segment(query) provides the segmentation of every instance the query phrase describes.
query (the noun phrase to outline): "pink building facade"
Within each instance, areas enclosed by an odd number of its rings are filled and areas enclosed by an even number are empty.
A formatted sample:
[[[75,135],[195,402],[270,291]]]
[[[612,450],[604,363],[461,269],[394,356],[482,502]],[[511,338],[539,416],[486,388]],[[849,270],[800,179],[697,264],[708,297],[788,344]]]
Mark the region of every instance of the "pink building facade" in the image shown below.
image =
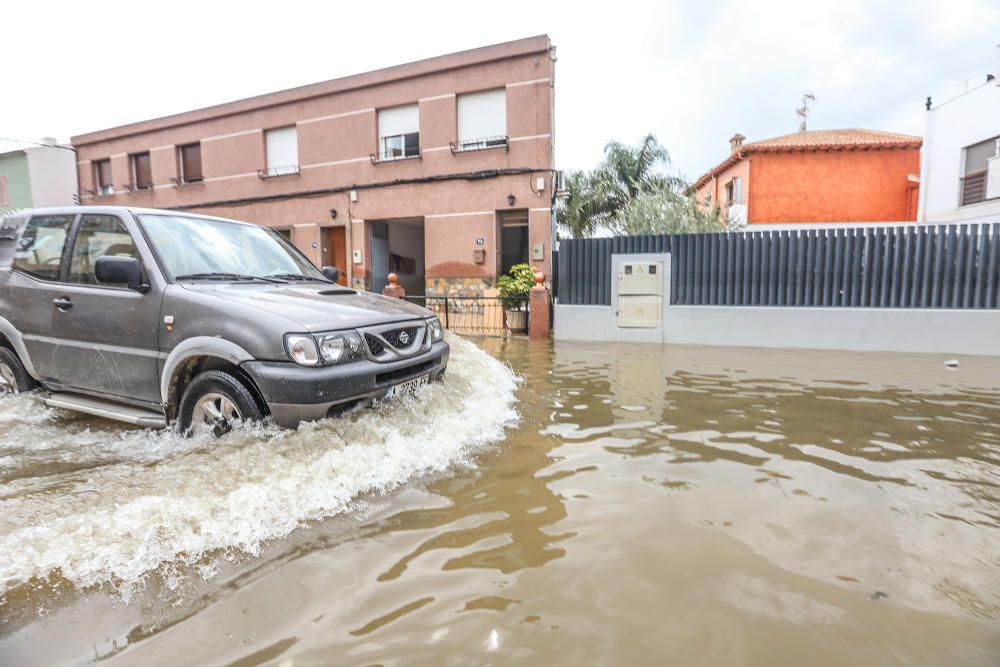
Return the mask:
[[[381,290],[390,271],[397,273],[408,294],[481,294],[512,264],[525,261],[550,276],[552,243],[553,159],[554,49],[545,35],[453,54],[74,137],[81,203],[174,209],[250,221],[284,233],[318,265],[336,265],[354,288]]]

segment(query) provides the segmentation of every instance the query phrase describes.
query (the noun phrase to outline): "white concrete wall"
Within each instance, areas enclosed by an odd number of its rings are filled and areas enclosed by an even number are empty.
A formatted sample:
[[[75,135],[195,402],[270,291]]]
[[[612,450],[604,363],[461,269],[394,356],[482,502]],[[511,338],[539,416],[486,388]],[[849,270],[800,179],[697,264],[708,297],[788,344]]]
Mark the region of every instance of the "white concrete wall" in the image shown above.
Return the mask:
[[[74,196],[77,192],[76,155],[75,151],[56,147],[35,147],[24,150],[27,156],[31,187],[32,206],[37,207],[74,205],[75,201]]]
[[[556,304],[554,310],[553,337],[558,340],[569,340],[685,344],[724,346],[906,352],[1000,356],[1000,310],[943,309],[692,306],[670,305],[670,254],[614,254],[612,258],[612,302],[610,306],[572,305]],[[617,296],[614,288],[618,267],[623,262],[664,261],[662,324],[658,329],[625,329],[616,326]]]
[[[918,220],[924,222],[991,222],[1000,221],[1000,199],[959,207],[961,189],[960,180],[964,173],[964,148],[968,146],[1000,135],[1000,77],[953,99],[943,102],[926,113],[926,127],[921,156],[921,175]]]
[[[555,305],[554,338],[561,340],[613,341],[775,348],[795,348],[863,351],[883,351],[1000,356],[1000,310],[746,307],[714,306],[669,306],[664,309],[664,328],[657,330],[617,329],[613,307],[607,306]]]

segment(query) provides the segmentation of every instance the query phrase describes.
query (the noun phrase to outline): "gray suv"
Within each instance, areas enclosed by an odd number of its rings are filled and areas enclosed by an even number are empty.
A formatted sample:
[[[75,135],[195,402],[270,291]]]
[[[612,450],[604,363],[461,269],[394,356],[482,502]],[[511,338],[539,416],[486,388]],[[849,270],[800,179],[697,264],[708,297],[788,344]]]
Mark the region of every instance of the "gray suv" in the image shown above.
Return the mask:
[[[239,422],[271,421],[284,428],[336,414],[353,406],[404,393],[443,376],[450,353],[439,321],[431,312],[408,302],[341,287],[332,266],[320,271],[282,235],[254,224],[170,211],[114,207],[69,207],[23,211],[0,219],[0,393],[40,389],[40,398],[48,405],[156,428],[176,423],[182,432],[205,430],[220,436]]]

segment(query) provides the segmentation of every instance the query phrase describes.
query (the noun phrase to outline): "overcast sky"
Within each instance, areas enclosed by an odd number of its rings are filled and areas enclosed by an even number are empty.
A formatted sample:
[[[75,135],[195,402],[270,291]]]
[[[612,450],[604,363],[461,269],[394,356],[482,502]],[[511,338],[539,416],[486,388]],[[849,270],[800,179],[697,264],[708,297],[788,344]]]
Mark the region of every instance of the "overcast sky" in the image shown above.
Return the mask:
[[[796,131],[796,108],[804,91],[815,92],[809,129],[863,127],[922,135],[924,97],[942,99],[966,78],[998,71],[1000,32],[1000,3],[996,0],[851,0],[790,2],[679,0],[655,2],[416,2],[176,1],[169,3],[8,1],[0,21],[0,42],[5,59],[0,81],[0,137],[33,140],[49,135],[64,141],[76,134],[511,39],[547,33],[559,50],[556,71],[556,159],[559,169],[590,168],[600,159],[603,146],[610,138],[633,142],[651,130],[670,151],[675,169],[691,180],[726,156],[729,137],[738,130],[752,140]],[[0,141],[0,151],[21,146]]]

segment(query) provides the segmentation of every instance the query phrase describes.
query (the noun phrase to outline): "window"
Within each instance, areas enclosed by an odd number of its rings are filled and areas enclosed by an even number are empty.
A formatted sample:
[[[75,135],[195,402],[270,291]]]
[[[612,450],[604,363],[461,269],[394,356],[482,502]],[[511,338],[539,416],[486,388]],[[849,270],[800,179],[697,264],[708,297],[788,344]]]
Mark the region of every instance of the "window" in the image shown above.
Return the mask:
[[[419,113],[417,104],[380,110],[378,114],[379,136],[379,160],[392,160],[419,157]]]
[[[488,91],[459,95],[457,103],[458,113],[458,143],[457,150],[481,150],[487,148],[508,146],[506,122],[506,93],[504,89]]]
[[[99,285],[95,273],[96,262],[100,257],[109,256],[138,258],[133,241],[123,223],[117,216],[105,215],[84,215],[78,228],[71,257],[69,281],[73,283],[92,285]]]
[[[114,194],[110,159],[103,159],[92,162],[94,185],[94,192],[96,196],[109,196]]]
[[[48,280],[58,280],[60,276],[60,269],[63,252],[68,232],[74,216],[70,215],[60,215],[58,216],[35,216],[27,223],[19,241],[14,260],[13,266],[31,275]]]
[[[265,131],[266,169],[257,174],[262,178],[299,173],[297,142],[297,132],[295,126],[281,128]]]
[[[995,137],[964,148],[964,171],[961,180],[961,206],[978,203],[986,200],[987,173],[990,159],[1000,154],[1000,137]]]
[[[224,273],[257,276],[303,276],[324,281],[322,273],[299,251],[289,242],[265,228],[250,224],[207,218],[191,218],[181,215],[142,214],[138,218],[154,249],[171,279],[197,274],[212,273]]]
[[[203,180],[202,166],[200,148],[200,143],[192,143],[194,144],[183,145],[178,147],[179,181],[182,184],[186,184],[200,182]]]
[[[734,178],[725,185],[727,204],[729,206],[743,203],[742,182],[742,178]]]
[[[132,190],[143,190],[152,189],[153,183],[152,178],[150,156],[149,152],[132,154],[130,157],[132,184]]]

